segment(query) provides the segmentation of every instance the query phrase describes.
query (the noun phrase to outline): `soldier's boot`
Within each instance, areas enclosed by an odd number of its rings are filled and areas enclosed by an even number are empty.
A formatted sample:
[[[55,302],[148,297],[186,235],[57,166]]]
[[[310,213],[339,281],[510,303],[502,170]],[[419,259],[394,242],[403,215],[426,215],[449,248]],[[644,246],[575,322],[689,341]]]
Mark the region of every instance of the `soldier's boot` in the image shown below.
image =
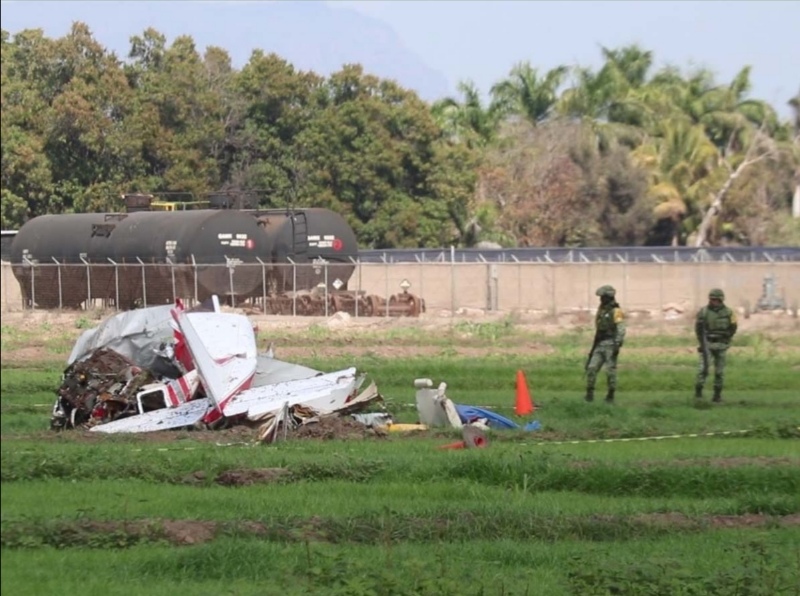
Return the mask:
[[[702,399],[703,395],[703,385],[699,384],[696,384],[695,389],[695,398],[698,399]]]
[[[592,388],[587,388],[586,393],[584,399],[588,402],[592,402],[594,399],[594,389]]]
[[[722,389],[720,388],[716,388],[715,386],[714,390],[714,394],[712,400],[713,402],[718,403],[722,402]]]
[[[605,403],[610,404],[614,404],[615,389],[609,389],[605,398]]]

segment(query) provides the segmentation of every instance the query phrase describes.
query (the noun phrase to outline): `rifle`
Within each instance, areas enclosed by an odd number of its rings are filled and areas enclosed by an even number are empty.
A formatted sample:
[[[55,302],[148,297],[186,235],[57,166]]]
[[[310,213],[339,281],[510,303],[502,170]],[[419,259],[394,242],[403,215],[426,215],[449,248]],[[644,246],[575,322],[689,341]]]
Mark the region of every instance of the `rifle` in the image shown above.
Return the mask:
[[[587,358],[584,368],[584,374],[586,374],[590,362],[597,346],[599,342],[598,340],[599,338],[597,334],[596,334],[590,351]]]
[[[698,352],[702,354],[703,370],[707,371],[708,367],[708,343],[706,321],[707,312],[704,306],[698,317],[698,321],[696,324],[696,328],[697,336],[699,341]]]
[[[706,336],[705,329],[699,338],[700,342],[700,346],[698,347],[698,351],[702,354],[703,368],[704,372],[708,370],[708,356],[709,358],[708,347],[707,345],[708,341]]]

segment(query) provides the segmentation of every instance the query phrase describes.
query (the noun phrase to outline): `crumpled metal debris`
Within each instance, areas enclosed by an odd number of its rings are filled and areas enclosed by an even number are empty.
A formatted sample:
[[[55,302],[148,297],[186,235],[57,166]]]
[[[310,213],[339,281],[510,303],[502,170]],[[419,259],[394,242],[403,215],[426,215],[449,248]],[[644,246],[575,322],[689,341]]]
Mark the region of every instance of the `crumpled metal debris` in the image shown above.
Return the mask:
[[[74,428],[102,423],[138,413],[136,399],[137,393],[142,386],[155,380],[153,373],[139,367],[131,360],[111,349],[101,348],[94,351],[88,358],[74,362],[65,369],[51,418],[51,428],[55,429]]]
[[[217,429],[241,424],[256,427],[259,441],[274,442],[283,434],[328,415],[347,416],[382,398],[373,383],[360,392],[365,375],[357,375],[355,367],[328,373],[275,359],[272,348],[262,355],[256,352],[255,330],[245,316],[221,313],[218,300],[214,296],[211,302],[186,311],[181,303],[169,308],[169,319],[163,306],[114,315],[80,337],[70,355],[51,415],[51,429],[58,430],[80,427],[103,433],[149,432],[181,428]]]
[[[445,382],[440,383],[437,389],[433,389],[433,380],[423,378],[414,380],[414,386],[416,390],[416,404],[420,422],[426,426],[437,427],[450,427],[458,429],[474,426],[480,429],[537,431],[542,427],[538,420],[533,420],[521,426],[512,420],[485,408],[474,406],[456,404],[447,397],[446,392],[447,386]]]

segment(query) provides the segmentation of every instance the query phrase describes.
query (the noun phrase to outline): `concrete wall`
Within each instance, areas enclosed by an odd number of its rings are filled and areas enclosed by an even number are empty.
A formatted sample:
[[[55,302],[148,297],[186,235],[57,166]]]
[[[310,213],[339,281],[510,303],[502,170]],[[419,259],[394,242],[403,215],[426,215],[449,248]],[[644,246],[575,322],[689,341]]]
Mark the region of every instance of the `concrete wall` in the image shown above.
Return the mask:
[[[710,263],[496,263],[421,263],[363,264],[358,267],[349,282],[348,288],[386,297],[401,292],[404,280],[410,283],[409,292],[424,297],[428,311],[455,311],[463,308],[509,312],[514,310],[552,313],[595,308],[597,301],[594,292],[599,285],[610,284],[616,286],[618,300],[626,311],[659,311],[673,307],[683,310],[693,310],[705,303],[709,288],[720,287],[726,292],[728,305],[736,307],[754,306],[761,295],[764,276],[775,275],[779,293],[790,309],[800,303],[800,263],[749,263],[715,262]],[[21,289],[8,264],[2,263],[2,312],[22,310]]]
[[[471,263],[363,264],[356,273],[350,287],[382,295],[400,292],[403,279],[411,283],[409,291],[423,297],[429,310],[455,310],[461,308],[558,312],[596,307],[597,301],[594,291],[601,285],[610,284],[616,287],[619,302],[628,310],[658,311],[671,306],[694,310],[705,303],[709,289],[719,287],[726,291],[727,303],[732,306],[754,305],[760,297],[765,276],[773,275],[777,278],[778,294],[784,298],[788,307],[800,301],[800,263],[747,263],[715,262],[711,263],[623,263],[551,264],[527,263],[475,264]]]

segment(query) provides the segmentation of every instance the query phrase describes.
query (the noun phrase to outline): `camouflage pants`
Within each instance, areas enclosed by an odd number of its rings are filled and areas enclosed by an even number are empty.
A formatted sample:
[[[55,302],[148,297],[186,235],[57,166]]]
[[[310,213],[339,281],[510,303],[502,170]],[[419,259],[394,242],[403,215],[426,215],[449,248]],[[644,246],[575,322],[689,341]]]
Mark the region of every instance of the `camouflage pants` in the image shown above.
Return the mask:
[[[726,361],[726,354],[729,346],[726,344],[710,344],[705,350],[699,353],[699,364],[696,385],[701,387],[704,386],[709,373],[710,361],[713,360],[714,372],[714,389],[718,391],[722,390],[723,386]]]
[[[617,380],[617,358],[615,355],[615,346],[613,340],[604,340],[597,345],[587,367],[587,389],[593,391],[595,387],[597,376],[600,369],[605,365],[607,377],[607,385],[609,390],[616,390]]]

